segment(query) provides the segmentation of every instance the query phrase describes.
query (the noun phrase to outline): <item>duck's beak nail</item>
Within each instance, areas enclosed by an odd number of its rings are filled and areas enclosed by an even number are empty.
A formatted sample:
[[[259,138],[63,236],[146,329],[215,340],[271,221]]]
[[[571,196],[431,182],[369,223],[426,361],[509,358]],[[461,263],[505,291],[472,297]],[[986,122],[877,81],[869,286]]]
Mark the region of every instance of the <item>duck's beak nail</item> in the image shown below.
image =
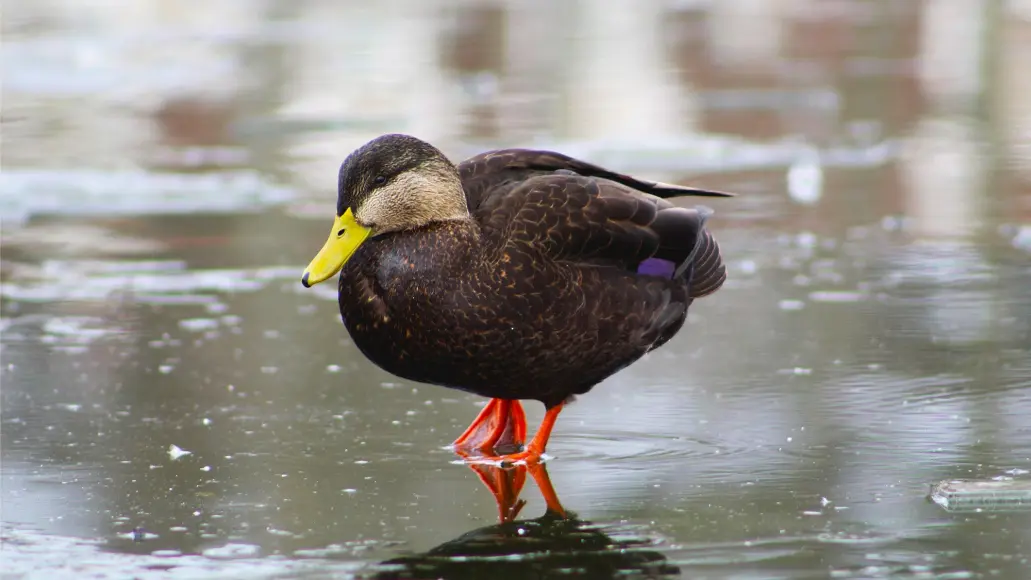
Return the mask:
[[[306,288],[310,288],[311,287],[309,283],[309,273],[305,272],[302,277],[301,280],[302,285]]]

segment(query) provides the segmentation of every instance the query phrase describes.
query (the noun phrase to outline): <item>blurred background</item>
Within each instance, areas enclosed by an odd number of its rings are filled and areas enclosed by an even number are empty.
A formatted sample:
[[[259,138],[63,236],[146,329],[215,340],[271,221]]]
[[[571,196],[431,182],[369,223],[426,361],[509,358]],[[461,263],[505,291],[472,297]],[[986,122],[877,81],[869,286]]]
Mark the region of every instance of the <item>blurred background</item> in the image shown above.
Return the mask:
[[[949,478],[1026,483],[1031,455],[1031,1],[1019,0],[445,0],[326,1],[10,0],[3,2],[0,209],[0,316],[3,559],[14,577],[74,572],[80,576],[312,577],[361,573],[394,556],[418,554],[497,520],[492,496],[445,448],[483,404],[473,396],[399,380],[371,366],[350,343],[336,313],[334,284],[303,290],[297,280],[331,225],[338,165],[349,152],[380,133],[405,131],[435,144],[456,161],[491,147],[550,148],[644,178],[736,191],[738,198],[710,201],[731,279],[719,293],[694,304],[686,330],[666,347],[597,387],[563,414],[552,440],[549,470],[564,504],[621,546],[648,552],[688,577],[1029,577],[1031,518],[1014,508],[956,513],[927,500],[929,485]],[[529,489],[526,518],[542,514],[543,502]],[[621,562],[612,568],[632,576],[638,564]],[[513,564],[490,573],[522,577]],[[530,403],[529,420],[535,426],[543,411]],[[587,568],[596,553],[573,554]]]

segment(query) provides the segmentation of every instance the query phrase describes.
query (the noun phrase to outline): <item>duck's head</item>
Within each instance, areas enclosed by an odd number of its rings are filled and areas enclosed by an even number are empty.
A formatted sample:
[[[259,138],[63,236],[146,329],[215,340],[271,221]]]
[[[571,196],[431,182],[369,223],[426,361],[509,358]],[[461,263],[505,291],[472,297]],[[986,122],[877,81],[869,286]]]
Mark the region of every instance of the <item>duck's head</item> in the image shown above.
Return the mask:
[[[376,138],[350,154],[342,164],[339,173],[336,218],[327,241],[304,272],[301,281],[306,288],[334,276],[367,238],[420,227],[434,222],[469,218],[466,199],[457,170],[441,151],[426,142],[407,135],[391,134]]]

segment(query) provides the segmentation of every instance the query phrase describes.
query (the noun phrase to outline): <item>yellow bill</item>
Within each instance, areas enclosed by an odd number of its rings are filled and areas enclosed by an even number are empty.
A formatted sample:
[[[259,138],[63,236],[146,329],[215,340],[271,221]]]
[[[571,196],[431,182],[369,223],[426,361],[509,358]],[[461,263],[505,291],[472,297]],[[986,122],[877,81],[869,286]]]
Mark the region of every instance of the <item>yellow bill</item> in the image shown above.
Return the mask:
[[[301,281],[303,286],[310,287],[328,279],[338,272],[370,234],[370,228],[363,226],[356,222],[351,210],[347,209],[343,215],[336,217],[329,238],[304,272]]]

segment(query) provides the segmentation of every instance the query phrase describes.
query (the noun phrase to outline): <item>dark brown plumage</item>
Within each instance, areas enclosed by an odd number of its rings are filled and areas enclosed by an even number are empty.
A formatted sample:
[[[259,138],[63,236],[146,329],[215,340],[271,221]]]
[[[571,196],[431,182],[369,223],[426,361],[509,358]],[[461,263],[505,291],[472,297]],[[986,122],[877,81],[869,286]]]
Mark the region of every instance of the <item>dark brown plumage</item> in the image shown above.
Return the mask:
[[[704,226],[712,210],[677,207],[665,198],[689,195],[719,196],[724,194],[641,180],[551,152],[513,149],[482,153],[456,166],[470,215],[426,221],[415,227],[370,236],[345,263],[339,276],[339,307],[354,344],[373,362],[389,372],[414,381],[441,385],[497,399],[536,399],[552,410],[665,343],[682,327],[691,301],[716,291],[727,277],[717,243]],[[425,170],[432,176],[451,166],[437,150],[411,137],[389,134],[354,152],[341,166],[339,215],[349,208],[361,219],[363,203],[377,195],[376,186]],[[419,194],[432,206],[438,193],[426,191]]]

